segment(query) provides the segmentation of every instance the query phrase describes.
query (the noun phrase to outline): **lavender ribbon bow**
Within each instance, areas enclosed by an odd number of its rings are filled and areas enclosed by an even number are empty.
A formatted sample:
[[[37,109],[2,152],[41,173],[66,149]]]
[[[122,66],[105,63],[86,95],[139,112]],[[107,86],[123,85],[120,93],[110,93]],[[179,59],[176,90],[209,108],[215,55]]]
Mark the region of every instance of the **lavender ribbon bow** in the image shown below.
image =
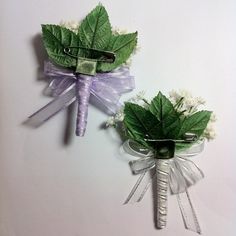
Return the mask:
[[[52,80],[49,85],[48,90],[55,99],[30,116],[27,123],[35,127],[39,126],[60,111],[76,101],[78,102],[78,109],[76,127],[76,136],[84,136],[87,122],[89,98],[91,94],[97,100],[104,105],[108,112],[115,113],[120,108],[121,104],[119,100],[122,94],[130,91],[134,89],[134,78],[129,73],[128,67],[123,66],[109,73],[99,73],[94,76],[84,75],[71,72],[73,71],[62,68],[56,66],[50,62],[45,62],[44,69],[44,74],[52,78]]]
[[[176,195],[186,229],[188,229],[201,234],[201,229],[189,195],[188,188],[196,183],[205,176],[203,173],[189,158],[198,154],[203,150],[204,146],[203,140],[195,144],[190,148],[184,151],[185,152],[176,153],[174,158],[170,159],[156,159],[153,152],[147,149],[143,149],[132,145],[132,140],[127,140],[123,145],[124,151],[129,154],[140,158],[130,162],[131,171],[135,174],[139,174],[141,175],[132,189],[124,204],[141,201],[153,180],[156,179],[157,185],[157,221],[156,223],[158,228],[165,228],[167,221],[167,192],[169,187],[172,194]],[[151,173],[150,170],[154,170]],[[133,142],[134,145],[137,143]]]

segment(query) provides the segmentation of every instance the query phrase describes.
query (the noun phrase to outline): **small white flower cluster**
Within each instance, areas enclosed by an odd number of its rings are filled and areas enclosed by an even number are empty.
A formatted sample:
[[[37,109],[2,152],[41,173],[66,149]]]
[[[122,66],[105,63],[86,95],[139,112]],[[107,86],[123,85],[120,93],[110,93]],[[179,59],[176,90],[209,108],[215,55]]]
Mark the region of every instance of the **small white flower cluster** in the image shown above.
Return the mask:
[[[120,110],[113,116],[110,116],[107,121],[106,123],[106,127],[115,126],[118,124],[116,123],[122,122],[124,119],[124,107],[122,106]],[[146,101],[144,97],[145,93],[144,91],[141,91],[133,97],[128,100],[128,102],[130,102],[138,104],[138,103]]]
[[[172,90],[169,94],[169,98],[175,107],[178,111],[183,113],[184,116],[190,115],[198,111],[200,106],[205,105],[206,101],[203,98],[199,97],[193,97],[191,93],[189,91],[183,90],[175,91],[177,90]],[[213,124],[216,120],[216,116],[212,113],[210,120],[202,136],[209,140],[213,140],[216,136],[216,133],[214,129]]]
[[[206,103],[204,99],[200,97],[193,97],[191,93],[190,92],[186,90],[182,90],[176,91],[177,90],[172,90],[169,94],[169,98],[175,107],[179,112],[183,112],[184,115],[190,115],[194,113],[200,109],[198,108],[202,105],[206,105],[204,104]]]
[[[106,123],[106,127],[116,126],[119,122],[122,122],[124,118],[124,114],[123,107],[113,116],[110,116],[107,121]]]
[[[80,23],[74,20],[70,21],[61,21],[59,25],[68,29],[74,32],[75,33],[77,33],[78,29],[80,25]]]
[[[135,95],[135,96],[130,98],[128,101],[129,102],[136,103],[137,104],[141,102],[144,102],[142,101],[146,99],[144,98],[145,94],[145,91],[141,91],[139,92]]]
[[[215,128],[214,130],[214,125],[213,125],[216,120],[217,120],[215,115],[216,114],[212,113],[210,120],[208,123],[208,124],[202,136],[205,137],[208,141],[211,140],[215,139],[216,135]]]
[[[117,27],[112,27],[112,34],[117,36],[118,35],[122,34],[126,34],[129,32],[125,29],[121,29]]]

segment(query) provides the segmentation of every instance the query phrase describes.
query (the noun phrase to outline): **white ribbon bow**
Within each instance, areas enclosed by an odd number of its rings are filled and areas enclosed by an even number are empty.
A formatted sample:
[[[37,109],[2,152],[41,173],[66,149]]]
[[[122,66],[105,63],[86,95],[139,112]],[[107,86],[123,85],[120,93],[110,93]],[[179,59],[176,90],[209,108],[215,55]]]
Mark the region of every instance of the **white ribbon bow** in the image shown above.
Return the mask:
[[[179,205],[185,226],[185,228],[201,234],[201,229],[194,209],[188,192],[188,188],[196,183],[205,176],[203,173],[189,158],[198,154],[204,149],[204,139],[194,144],[188,149],[183,152],[176,153],[173,159],[156,159],[153,152],[147,149],[142,149],[136,145],[138,144],[128,139],[123,145],[125,152],[139,158],[138,160],[130,161],[130,165],[131,169],[134,174],[140,174],[139,178],[131,191],[124,204],[141,201],[146,192],[154,179],[157,183],[157,219],[156,226],[163,229],[166,225],[167,219],[167,196],[168,186],[170,189],[171,193],[176,195],[178,200]]]

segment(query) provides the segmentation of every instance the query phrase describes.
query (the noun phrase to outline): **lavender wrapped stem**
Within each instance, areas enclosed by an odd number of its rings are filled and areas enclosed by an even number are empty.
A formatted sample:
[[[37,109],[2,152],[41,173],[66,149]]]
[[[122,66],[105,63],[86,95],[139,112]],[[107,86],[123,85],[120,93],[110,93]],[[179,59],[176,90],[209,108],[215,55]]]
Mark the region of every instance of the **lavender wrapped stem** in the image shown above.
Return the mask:
[[[76,123],[76,135],[79,136],[84,136],[85,131],[87,122],[88,110],[88,106],[90,94],[91,84],[92,86],[92,80],[91,76],[85,75],[79,75],[78,78],[77,85],[76,83],[77,90],[77,94],[76,94],[78,102],[77,122]]]
[[[46,76],[50,76],[52,80],[48,88],[48,93],[52,95],[54,99],[32,115],[28,119],[26,123],[34,127],[38,127],[59,112],[64,109],[77,100],[78,102],[78,111],[76,127],[76,133],[79,137],[84,135],[87,121],[88,111],[88,106],[90,94],[105,107],[108,112],[115,113],[120,108],[120,104],[119,100],[122,94],[134,90],[134,78],[129,73],[129,69],[126,67],[122,67],[108,73],[98,73],[94,76],[92,76],[77,74],[70,70],[55,66],[52,62],[45,62],[44,72]]]

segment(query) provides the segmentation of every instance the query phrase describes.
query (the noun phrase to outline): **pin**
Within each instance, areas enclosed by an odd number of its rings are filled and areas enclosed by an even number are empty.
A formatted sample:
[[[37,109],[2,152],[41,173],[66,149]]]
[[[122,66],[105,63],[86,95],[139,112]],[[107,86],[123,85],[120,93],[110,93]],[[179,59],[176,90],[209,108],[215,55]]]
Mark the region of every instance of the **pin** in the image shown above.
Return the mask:
[[[158,141],[172,141],[180,143],[183,142],[183,143],[188,142],[186,143],[193,142],[197,141],[198,137],[196,134],[192,133],[186,133],[183,135],[183,139],[175,139],[177,140],[173,139],[147,139],[149,138],[143,140],[146,141],[153,142]]]
[[[71,46],[73,47],[65,47],[64,49],[64,53],[71,57],[76,58],[77,60],[76,73],[84,74],[89,75],[95,75],[96,73],[97,63],[113,63],[115,60],[115,55],[113,52],[100,50],[96,49],[81,47],[77,46],[79,47]],[[79,49],[85,52],[86,53],[88,53],[89,57],[76,56],[72,54],[72,49],[76,49],[75,48]]]

